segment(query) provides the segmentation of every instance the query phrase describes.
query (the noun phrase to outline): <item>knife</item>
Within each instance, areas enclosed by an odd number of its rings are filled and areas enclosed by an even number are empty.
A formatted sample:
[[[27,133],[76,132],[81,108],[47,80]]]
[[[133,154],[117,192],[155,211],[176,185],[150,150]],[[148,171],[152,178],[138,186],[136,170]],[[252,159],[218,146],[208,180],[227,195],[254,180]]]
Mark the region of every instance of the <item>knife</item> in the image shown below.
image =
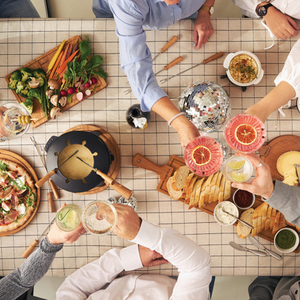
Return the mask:
[[[254,237],[250,236],[249,236],[249,238],[252,244],[258,248],[258,249],[262,249],[263,250],[268,254],[278,260],[282,260],[282,256],[273,251],[268,249],[257,240]]]
[[[90,165],[79,157],[77,156],[76,156],[79,160],[91,168],[94,172],[105,180],[107,185],[111,186],[112,188],[128,200],[131,196],[133,193],[133,192],[124,186],[120,184],[113,179],[108,176],[104,173]]]
[[[223,208],[222,210],[224,210],[222,211],[229,215],[235,218],[237,218],[235,219],[242,223],[246,226],[252,229],[254,229],[254,227],[246,222],[242,220],[236,216],[228,212]]]
[[[266,252],[261,251],[247,248],[232,241],[230,241],[229,244],[230,246],[239,251],[251,252],[251,253],[256,255],[259,256],[265,256],[267,255]]]
[[[32,252],[36,245],[38,244],[39,240],[41,237],[46,231],[50,226],[52,224],[56,217],[56,214],[55,216],[47,226],[40,236],[34,240],[34,242],[26,249],[22,255],[23,258],[27,258]]]

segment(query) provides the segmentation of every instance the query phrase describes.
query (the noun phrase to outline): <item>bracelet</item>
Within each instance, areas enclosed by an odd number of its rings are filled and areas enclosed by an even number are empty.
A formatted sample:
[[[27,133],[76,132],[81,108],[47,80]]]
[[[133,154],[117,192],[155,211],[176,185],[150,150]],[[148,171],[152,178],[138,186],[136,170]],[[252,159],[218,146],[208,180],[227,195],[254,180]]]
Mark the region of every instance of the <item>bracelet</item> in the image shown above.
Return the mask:
[[[186,113],[184,112],[179,112],[179,113],[173,116],[168,122],[168,126],[171,127],[171,124],[174,120],[175,119],[181,115],[186,115]]]

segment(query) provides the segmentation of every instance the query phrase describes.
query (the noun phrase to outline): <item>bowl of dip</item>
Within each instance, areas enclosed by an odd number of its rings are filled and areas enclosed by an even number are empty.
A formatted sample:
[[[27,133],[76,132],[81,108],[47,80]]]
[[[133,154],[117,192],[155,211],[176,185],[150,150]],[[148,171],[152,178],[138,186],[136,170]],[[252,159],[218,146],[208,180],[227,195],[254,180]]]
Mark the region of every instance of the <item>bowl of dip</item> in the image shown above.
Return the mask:
[[[279,251],[283,253],[289,253],[295,251],[299,244],[299,237],[298,233],[294,230],[286,227],[279,230],[276,234],[274,238],[274,242],[275,248]]]
[[[227,214],[223,211],[223,209],[229,213],[237,217],[238,219],[239,215],[239,212],[237,206],[233,203],[229,201],[225,201],[221,202],[215,207],[214,212],[214,217],[217,223],[223,226],[228,226],[234,224],[237,220],[237,219]]]
[[[240,209],[242,210],[246,210],[252,207],[255,201],[255,195],[245,190],[238,189],[234,192],[233,197],[233,201],[236,206]]]
[[[236,85],[244,87],[246,86],[255,85],[259,83],[262,79],[264,74],[264,70],[262,69],[260,61],[256,55],[248,51],[239,51],[237,52],[228,54],[225,59],[223,65],[226,70],[226,73],[229,80]]]

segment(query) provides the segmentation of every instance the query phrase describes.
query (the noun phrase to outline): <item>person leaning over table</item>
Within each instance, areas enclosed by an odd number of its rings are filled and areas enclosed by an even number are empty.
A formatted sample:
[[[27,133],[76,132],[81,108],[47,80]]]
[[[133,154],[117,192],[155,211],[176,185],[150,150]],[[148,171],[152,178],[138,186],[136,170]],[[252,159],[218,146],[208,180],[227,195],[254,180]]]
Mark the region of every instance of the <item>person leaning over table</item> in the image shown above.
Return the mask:
[[[132,208],[126,205],[114,204],[118,214],[118,221],[114,233],[120,237],[130,240],[136,244],[122,249],[112,249],[96,260],[86,265],[67,277],[63,284],[57,289],[56,300],[90,299],[134,299],[161,300],[165,299],[196,300],[209,300],[209,285],[211,280],[210,257],[208,253],[194,242],[174,229],[159,227],[139,218]],[[145,267],[156,266],[170,262],[178,268],[179,275],[177,280],[168,276],[156,274],[134,274],[117,277],[123,270],[130,271]]]
[[[174,129],[178,132],[183,147],[199,135],[197,128],[185,117],[184,113],[179,113],[179,111],[163,90],[158,84],[152,68],[153,63],[150,51],[146,43],[146,34],[144,29],[159,30],[167,27],[185,18],[196,18],[194,29],[194,40],[195,48],[199,49],[201,45],[205,44],[214,32],[210,17],[215,0],[118,0],[114,1],[104,0],[93,0],[93,12],[97,18],[114,18],[116,25],[116,33],[119,39],[120,56],[122,69],[126,74],[134,94],[141,104],[142,111],[150,111],[151,109],[171,124]]]
[[[64,243],[70,244],[76,241],[80,236],[86,232],[81,223],[75,230],[68,232],[61,231],[54,222],[48,234],[39,244],[39,248],[30,255],[21,266],[0,280],[0,299],[11,300],[17,299],[18,297],[22,295],[36,284],[46,273],[55,257],[56,253],[62,249]]]
[[[270,114],[275,111],[282,106],[288,103],[288,101],[296,97],[300,98],[300,38],[293,47],[286,60],[283,68],[279,75],[276,77],[275,82],[276,87],[272,90],[261,100],[249,108],[244,112],[248,113],[253,114],[258,117],[261,121],[265,122]]]
[[[0,0],[0,18],[40,18],[40,17],[34,6],[30,0]]]
[[[243,155],[251,161],[256,170],[256,178],[249,183],[232,183],[232,187],[242,189],[263,197],[261,198],[271,206],[279,211],[285,216],[286,220],[300,228],[300,188],[295,186],[289,186],[277,180],[272,180],[269,166],[266,163],[262,162],[256,154]],[[286,276],[282,277],[272,276],[259,276],[250,284],[248,291],[250,300],[300,300],[300,276],[290,277]]]
[[[241,8],[242,13],[246,16],[252,18],[257,18],[262,17],[265,23],[271,31],[275,36],[281,39],[289,38],[298,34],[298,28],[297,24],[294,19],[300,20],[300,0],[270,0],[266,1],[256,0],[232,0],[237,6]]]

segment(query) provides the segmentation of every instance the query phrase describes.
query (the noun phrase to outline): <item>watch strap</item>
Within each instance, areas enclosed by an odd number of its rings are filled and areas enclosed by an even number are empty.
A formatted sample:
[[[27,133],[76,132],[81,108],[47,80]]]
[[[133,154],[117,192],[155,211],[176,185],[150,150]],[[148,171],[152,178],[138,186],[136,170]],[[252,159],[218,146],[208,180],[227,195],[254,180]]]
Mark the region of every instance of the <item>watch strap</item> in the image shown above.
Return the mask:
[[[270,3],[267,3],[267,4],[260,6],[256,9],[256,12],[258,16],[263,16],[267,14],[267,11],[269,7],[274,6]],[[258,13],[259,11],[262,7],[264,7],[266,11],[266,14],[262,15],[261,15]]]

